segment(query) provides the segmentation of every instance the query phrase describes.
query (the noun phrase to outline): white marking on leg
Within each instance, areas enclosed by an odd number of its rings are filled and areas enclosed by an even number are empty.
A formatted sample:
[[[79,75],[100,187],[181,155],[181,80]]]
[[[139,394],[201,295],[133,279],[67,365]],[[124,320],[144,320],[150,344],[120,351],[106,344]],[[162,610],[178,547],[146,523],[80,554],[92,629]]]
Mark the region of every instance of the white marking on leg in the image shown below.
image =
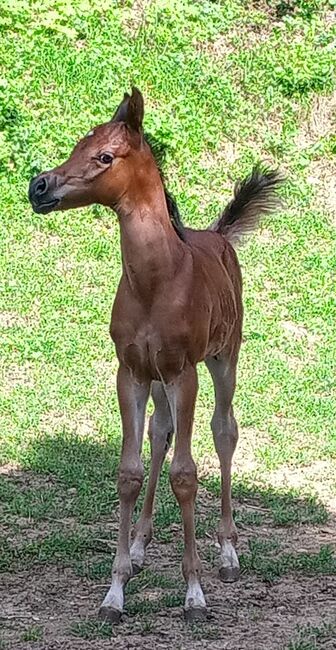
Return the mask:
[[[119,578],[112,579],[112,584],[108,592],[105,597],[101,607],[106,607],[110,608],[123,612],[124,598],[123,581]]]
[[[142,439],[142,430],[144,422],[144,415],[150,387],[150,383],[136,384],[126,367],[120,365],[117,378],[118,396],[121,413],[123,429],[123,445],[119,470],[118,487],[120,506],[120,516],[117,550],[112,569],[112,584],[101,606],[102,614],[105,619],[106,609],[115,610],[121,613],[124,605],[124,587],[133,574],[130,553],[130,528],[134,506],[138,497],[143,479],[143,467],[140,455],[140,443]]]
[[[132,563],[136,565],[140,568],[142,568],[144,564],[145,558],[145,553],[146,547],[144,541],[143,541],[139,539],[135,538],[130,550],[130,554]]]
[[[187,592],[186,596],[185,605],[185,609],[201,609],[206,608],[206,604],[203,592],[199,582],[195,578],[191,578],[188,582]]]
[[[220,559],[220,568],[231,568],[231,569],[235,568],[239,569],[239,562],[237,554],[233,545],[229,539],[225,539],[222,544],[221,548]]]

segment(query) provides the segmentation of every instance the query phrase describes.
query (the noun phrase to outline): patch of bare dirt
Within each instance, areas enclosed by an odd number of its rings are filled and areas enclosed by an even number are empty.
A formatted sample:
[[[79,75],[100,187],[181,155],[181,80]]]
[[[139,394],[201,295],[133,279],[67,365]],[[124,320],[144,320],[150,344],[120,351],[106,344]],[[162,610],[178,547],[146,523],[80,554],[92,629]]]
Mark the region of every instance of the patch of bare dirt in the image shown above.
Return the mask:
[[[232,197],[233,189],[235,182],[242,179],[242,177],[232,177],[229,170],[232,165],[238,160],[246,143],[240,141],[238,132],[237,134],[231,134],[234,140],[226,138],[221,141],[216,152],[205,151],[202,155],[199,162],[201,168],[205,170],[217,169],[218,173],[222,175],[221,190],[223,193],[221,200],[224,206]],[[268,138],[271,133],[276,138],[281,138],[282,124],[282,116],[275,112],[270,111],[253,124],[253,138],[251,137],[249,144],[257,153],[262,155],[262,160],[265,165],[272,167],[276,166],[276,162],[273,155],[267,150],[264,150],[265,138]],[[206,201],[200,197],[200,205],[204,210],[207,206]],[[283,235],[280,241],[285,241],[285,235]],[[278,235],[275,243],[279,243],[279,237]],[[282,164],[283,171],[285,171],[285,164]]]
[[[294,339],[295,340],[301,340],[307,338],[308,338],[308,332],[306,328],[302,325],[300,325],[290,321],[283,321],[282,324],[283,328],[285,332],[289,337]]]
[[[229,36],[226,34],[218,36],[214,41],[196,41],[194,44],[197,51],[205,54],[218,61],[219,60],[224,59],[235,51],[235,48],[232,36],[232,34]]]
[[[204,569],[203,584],[209,610],[209,619],[204,625],[191,628],[183,621],[182,607],[162,607],[158,613],[127,615],[127,602],[158,602],[168,589],[146,585],[134,595],[126,595],[126,610],[122,623],[113,633],[113,638],[99,638],[99,628],[95,637],[83,638],[74,635],[74,626],[83,626],[78,630],[85,634],[85,625],[96,623],[98,608],[108,586],[106,578],[91,580],[77,576],[69,567],[38,565],[29,570],[1,574],[0,586],[0,621],[2,625],[2,640],[8,650],[61,650],[106,650],[155,649],[202,650],[284,650],[293,639],[297,626],[309,625],[320,627],[336,620],[336,576],[321,575],[310,577],[299,574],[287,574],[270,585],[252,574],[243,574],[237,583],[223,584],[217,576],[217,553],[215,524],[213,529],[197,542]],[[238,526],[239,538],[238,553],[248,552],[249,539],[279,543],[279,553],[317,553],[322,545],[336,546],[336,522],[333,515],[327,525],[279,527],[274,528],[267,518],[261,526]],[[152,571],[170,578],[176,583],[178,592],[183,594],[185,590],[180,568],[183,533],[179,523],[169,527],[174,534],[173,543],[161,543],[155,540],[148,549],[147,564]],[[25,489],[31,486],[48,487],[52,478],[25,472],[14,466],[2,466],[2,473],[10,476]],[[198,499],[198,521],[219,510],[219,501],[200,488]],[[114,541],[100,540],[99,535],[106,518],[90,526],[90,532],[96,532],[97,553],[100,545],[106,545],[107,558],[116,538],[117,512],[113,514],[106,527],[113,532]],[[34,626],[43,629],[43,639],[28,644],[21,636]],[[56,522],[41,522],[38,526],[40,537],[55,529]],[[36,527],[34,522],[17,517],[16,525],[26,528],[29,523],[32,535]],[[235,509],[258,508],[247,498],[243,504],[234,502]],[[324,464],[315,467],[315,476],[325,475],[329,471]],[[77,524],[75,520],[58,522],[70,529]],[[332,648],[332,637],[326,639],[325,648]]]
[[[139,32],[145,20],[146,16],[146,11],[149,7],[152,0],[134,0],[132,6],[129,10],[125,10],[125,14],[123,22],[126,33],[130,36],[134,38]]]
[[[316,96],[310,109],[308,114],[304,113],[301,117],[301,125],[295,140],[296,147],[299,149],[304,149],[318,143],[323,138],[335,134],[336,122],[336,91],[332,95],[326,96]],[[336,162],[334,157],[325,157],[310,162],[308,180],[313,187],[315,194],[315,199],[316,207],[324,209],[330,212],[336,226]]]
[[[55,270],[58,275],[67,276],[69,276],[76,266],[75,260],[68,258],[59,258],[55,266]]]
[[[270,19],[270,13],[265,11],[266,16],[263,24],[253,22],[250,16],[235,27],[231,27],[230,31],[224,34],[220,34],[215,40],[199,41],[194,43],[195,47],[198,51],[206,54],[216,61],[220,62],[236,51],[238,41],[241,47],[243,45],[245,50],[250,50],[266,42],[271,36],[274,26],[281,23],[276,23]]]
[[[301,370],[308,364],[313,362],[316,360],[317,350],[317,343],[321,340],[319,336],[308,331],[306,327],[298,323],[290,321],[284,321],[280,322],[285,338],[290,342],[297,342],[302,344],[302,351],[298,354],[292,354],[279,350],[277,353],[279,358],[283,360],[292,371],[296,372]],[[281,415],[275,414],[276,418],[281,417]]]
[[[101,361],[103,360],[94,361],[93,366],[95,371],[100,382],[104,383],[105,386],[108,392],[116,389],[116,380],[118,367],[118,363],[117,359],[113,359],[110,361]]]
[[[252,0],[252,7],[268,16],[270,20],[274,21],[274,24],[281,25],[281,20],[286,16],[294,16],[300,13],[302,10],[301,4],[296,0]],[[318,10],[316,9],[315,13],[319,12],[321,14],[323,11],[324,18],[328,21],[334,22],[334,17],[329,15],[334,13],[330,11],[329,12],[327,6],[321,6]],[[323,5],[326,4],[322,2],[319,4]]]
[[[302,123],[298,133],[295,139],[295,144],[299,149],[303,149],[317,142],[322,138],[330,134],[334,133],[336,124],[336,91],[331,96],[322,96],[318,95],[314,99],[308,115],[303,114],[301,119]]]
[[[13,475],[16,471],[20,471],[20,467],[18,464],[12,463],[7,463],[0,466],[0,475],[8,476],[9,475]]]
[[[199,163],[203,170],[211,169],[218,167],[222,163],[229,165],[233,164],[239,156],[238,144],[228,139],[222,141],[218,151],[214,154],[209,151],[204,151],[200,159]],[[232,190],[232,183],[229,179],[227,182],[227,189]],[[224,184],[224,188],[226,187]]]
[[[266,227],[265,224],[261,223],[258,234],[257,233],[258,241],[268,245],[273,245],[278,246],[280,242],[282,244],[291,242],[291,237],[289,233],[282,232],[281,235],[278,232],[275,236],[273,231]]]
[[[76,577],[70,569],[58,569],[54,567],[45,567],[38,571],[4,575],[1,587],[1,616],[7,648],[27,649],[27,644],[19,641],[25,630],[35,624],[43,628],[44,638],[33,645],[36,650],[71,649],[116,649],[145,648],[149,650],[160,648],[178,648],[182,650],[192,650],[206,647],[210,650],[278,650],[285,647],[293,637],[293,633],[298,625],[310,624],[317,627],[336,619],[336,581],[335,577],[325,576],[316,578],[289,576],[270,586],[253,577],[245,575],[237,583],[224,585],[217,577],[215,569],[206,564],[204,573],[203,582],[211,617],[201,628],[191,629],[184,623],[181,608],[167,608],[150,616],[124,616],[124,620],[111,639],[93,639],[77,638],[71,634],[71,624],[96,620],[98,606],[104,596],[107,585]],[[173,578],[179,570],[177,556],[170,545],[154,544],[149,555],[152,570],[167,574],[167,568]],[[149,594],[144,587],[142,594],[153,601],[162,595],[162,589],[154,590]]]
[[[72,431],[78,435],[84,437],[96,434],[98,430],[95,422],[91,419],[89,415],[84,412],[77,412],[70,416],[62,412],[52,411],[48,411],[41,416],[40,423],[40,429],[44,432],[49,432],[53,433],[61,429],[65,428]]]
[[[0,313],[0,326],[4,328],[8,328],[12,327],[23,326],[25,325],[25,319],[21,316],[15,312],[5,311]]]
[[[62,242],[61,238],[56,235],[52,235],[42,231],[37,230],[33,234],[30,242],[31,246],[35,253],[45,249],[49,247],[59,246]]]
[[[23,490],[32,489],[39,489],[49,487],[56,484],[57,480],[52,475],[38,474],[29,470],[22,470],[19,464],[12,463],[8,463],[0,466],[0,474],[8,476],[17,485]]]
[[[40,316],[39,309],[40,311],[40,304],[38,299],[34,299],[31,305],[30,313],[24,316],[12,311],[6,311],[0,312],[0,327],[5,329],[13,327],[33,327],[39,324]]]
[[[336,228],[336,160],[324,157],[323,159],[312,161],[310,164],[308,180],[313,185],[315,196],[315,204],[318,209],[323,209],[330,213],[333,223]]]
[[[326,504],[332,512],[336,514],[336,465],[334,461],[330,460],[318,460],[307,466],[301,468],[293,468],[285,466],[271,472],[268,477],[271,485],[276,488],[280,486],[284,488],[305,490],[312,489],[317,493],[322,502]]]
[[[6,368],[3,369],[2,376],[2,384],[6,392],[9,392],[13,389],[17,387],[32,388],[34,387],[34,380],[32,372],[33,368],[31,364],[27,363],[23,365],[12,364]]]

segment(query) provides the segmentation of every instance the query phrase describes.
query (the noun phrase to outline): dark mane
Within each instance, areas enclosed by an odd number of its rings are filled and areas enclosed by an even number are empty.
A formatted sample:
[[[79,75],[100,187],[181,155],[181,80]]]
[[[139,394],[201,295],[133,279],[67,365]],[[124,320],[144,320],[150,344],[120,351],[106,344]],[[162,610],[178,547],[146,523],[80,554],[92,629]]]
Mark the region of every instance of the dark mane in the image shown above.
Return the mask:
[[[180,239],[184,241],[186,240],[185,230],[179,211],[177,204],[172,194],[167,189],[163,170],[163,166],[165,161],[166,150],[165,146],[150,134],[146,133],[144,136],[147,143],[150,147],[158,168],[164,188],[164,189],[168,212],[173,226]]]

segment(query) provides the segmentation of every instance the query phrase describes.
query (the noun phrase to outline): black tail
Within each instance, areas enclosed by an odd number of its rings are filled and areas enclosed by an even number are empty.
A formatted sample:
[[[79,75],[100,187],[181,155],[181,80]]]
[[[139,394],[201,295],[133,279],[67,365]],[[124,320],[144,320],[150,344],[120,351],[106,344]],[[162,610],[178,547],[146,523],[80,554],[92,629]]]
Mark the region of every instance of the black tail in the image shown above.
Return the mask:
[[[226,207],[218,220],[212,225],[211,229],[216,231],[223,235],[233,245],[239,243],[241,237],[254,230],[257,226],[262,215],[270,213],[281,207],[281,202],[277,192],[280,185],[284,182],[284,178],[277,171],[264,169],[257,165],[253,170],[251,175],[241,182],[236,183],[234,190],[234,197]]]

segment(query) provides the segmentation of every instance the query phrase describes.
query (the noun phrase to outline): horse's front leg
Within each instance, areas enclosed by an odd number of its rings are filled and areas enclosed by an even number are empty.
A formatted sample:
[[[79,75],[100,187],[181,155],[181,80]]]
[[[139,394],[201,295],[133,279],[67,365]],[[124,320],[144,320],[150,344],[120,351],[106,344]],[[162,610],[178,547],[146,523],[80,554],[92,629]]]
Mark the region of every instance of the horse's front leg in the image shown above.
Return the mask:
[[[194,367],[188,366],[180,376],[177,381],[165,387],[171,407],[176,433],[175,449],[170,471],[170,478],[173,491],[180,506],[183,522],[185,547],[182,565],[183,574],[187,585],[187,592],[185,602],[185,615],[187,620],[204,619],[207,613],[205,600],[200,581],[201,577],[201,566],[196,547],[194,514],[195,502],[197,490],[197,476],[196,467],[191,454],[191,442],[194,411],[197,389],[197,373]]]
[[[144,473],[143,466],[140,455],[141,451],[144,427],[145,411],[150,389],[150,382],[137,383],[132,377],[128,369],[121,365],[118,370],[117,383],[118,397],[121,414],[123,433],[123,439],[118,481],[118,488],[120,504],[120,517],[117,550],[112,571],[112,584],[100,608],[99,613],[101,619],[114,623],[119,622],[124,607],[124,588],[127,582],[132,576],[132,566],[130,554],[130,532],[133,510],[142,485]]]

